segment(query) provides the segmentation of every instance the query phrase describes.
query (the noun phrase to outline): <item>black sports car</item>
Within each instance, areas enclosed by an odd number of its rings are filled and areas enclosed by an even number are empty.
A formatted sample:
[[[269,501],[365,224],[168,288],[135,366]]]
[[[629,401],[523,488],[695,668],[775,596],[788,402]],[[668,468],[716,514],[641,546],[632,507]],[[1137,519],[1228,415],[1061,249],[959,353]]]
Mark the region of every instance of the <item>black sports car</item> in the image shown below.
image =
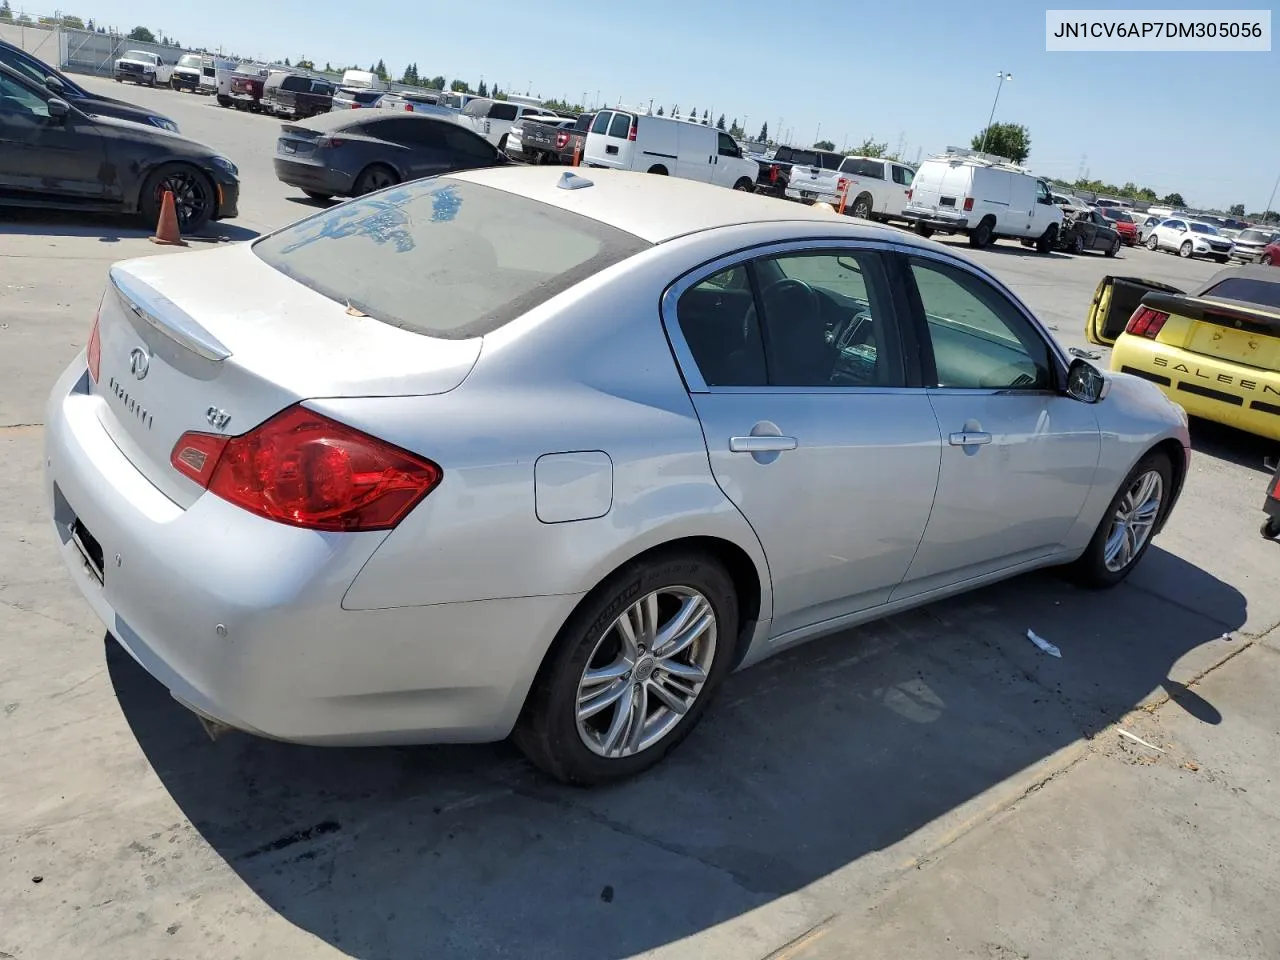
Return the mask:
[[[145,124],[176,133],[180,131],[176,123],[164,115],[127,103],[89,92],[64,74],[13,44],[0,40],[0,65],[9,67],[33,83],[47,87],[52,94],[65,100],[85,113],[122,119]]]
[[[156,223],[164,192],[173,191],[180,229],[186,232],[197,231],[209,221],[236,217],[240,181],[235,165],[206,146],[156,127],[84,112],[10,68],[0,65],[0,206],[28,206],[87,211],[139,213],[150,223]]]
[[[276,175],[284,183],[298,187],[312,199],[362,195],[400,182],[462,170],[511,163],[508,157],[485,139],[448,118],[406,112],[370,110],[332,112],[283,124],[274,162]]]

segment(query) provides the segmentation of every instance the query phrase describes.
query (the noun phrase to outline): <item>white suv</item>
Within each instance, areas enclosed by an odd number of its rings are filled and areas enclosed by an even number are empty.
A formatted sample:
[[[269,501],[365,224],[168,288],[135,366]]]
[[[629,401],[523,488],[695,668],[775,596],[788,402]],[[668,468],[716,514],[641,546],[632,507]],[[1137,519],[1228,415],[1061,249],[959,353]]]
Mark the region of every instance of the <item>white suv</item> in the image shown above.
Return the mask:
[[[1146,246],[1151,251],[1166,250],[1178,253],[1182,258],[1201,257],[1210,257],[1225,264],[1229,259],[1233,241],[1219,235],[1214,226],[1183,218],[1169,218],[1151,230],[1147,237]]]

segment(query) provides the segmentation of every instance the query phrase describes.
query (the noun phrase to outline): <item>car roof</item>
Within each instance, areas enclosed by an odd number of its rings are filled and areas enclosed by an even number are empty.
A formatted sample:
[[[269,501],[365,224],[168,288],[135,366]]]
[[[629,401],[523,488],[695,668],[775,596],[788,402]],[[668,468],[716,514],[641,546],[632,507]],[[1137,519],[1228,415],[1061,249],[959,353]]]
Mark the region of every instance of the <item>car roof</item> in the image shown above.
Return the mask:
[[[572,172],[554,168],[516,165],[452,173],[451,177],[509,192],[593,219],[656,244],[692,233],[740,224],[811,221],[853,236],[924,246],[910,234],[895,229],[866,225],[823,209],[680,178],[593,168],[579,168]],[[568,173],[587,179],[593,186],[580,189],[559,189],[558,182]]]
[[[411,112],[365,111],[340,110],[317,114],[307,119],[289,121],[287,125],[320,132],[331,132],[364,123],[384,122],[390,119],[405,120],[412,123],[446,125],[466,130],[449,118]]]
[[[1219,271],[1211,276],[1192,292],[1189,296],[1196,297],[1201,297],[1221,281],[1230,277],[1238,277],[1271,283],[1280,284],[1280,270],[1273,266],[1260,264],[1251,264],[1235,267],[1230,267]]]

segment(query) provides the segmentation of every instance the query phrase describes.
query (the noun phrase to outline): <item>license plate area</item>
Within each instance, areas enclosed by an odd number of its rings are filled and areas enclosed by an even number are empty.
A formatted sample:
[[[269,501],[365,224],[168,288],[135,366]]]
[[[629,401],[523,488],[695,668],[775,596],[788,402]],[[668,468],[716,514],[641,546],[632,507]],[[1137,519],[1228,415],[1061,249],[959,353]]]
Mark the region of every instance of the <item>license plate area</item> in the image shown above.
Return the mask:
[[[86,571],[92,575],[100,585],[104,584],[104,554],[101,546],[80,520],[76,518],[72,523],[70,528],[71,540],[82,557]]]
[[[802,199],[811,200],[816,199],[817,194],[812,191],[801,190],[800,192]]]

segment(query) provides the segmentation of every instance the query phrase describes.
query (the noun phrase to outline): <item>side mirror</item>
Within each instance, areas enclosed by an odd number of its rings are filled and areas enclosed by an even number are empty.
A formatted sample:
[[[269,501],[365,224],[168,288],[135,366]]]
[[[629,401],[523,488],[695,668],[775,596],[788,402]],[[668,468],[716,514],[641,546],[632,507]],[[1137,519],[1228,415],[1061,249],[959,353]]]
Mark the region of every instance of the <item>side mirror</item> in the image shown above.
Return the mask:
[[[64,84],[58,77],[51,75],[46,77],[44,82],[47,89],[56,94],[62,94],[65,90]]]
[[[56,97],[48,100],[46,103],[50,118],[59,122],[64,122],[70,112],[70,105],[65,101]]]
[[[1086,360],[1077,358],[1070,364],[1065,391],[1066,395],[1081,402],[1093,404],[1104,399],[1110,387],[1110,383],[1103,373]]]

